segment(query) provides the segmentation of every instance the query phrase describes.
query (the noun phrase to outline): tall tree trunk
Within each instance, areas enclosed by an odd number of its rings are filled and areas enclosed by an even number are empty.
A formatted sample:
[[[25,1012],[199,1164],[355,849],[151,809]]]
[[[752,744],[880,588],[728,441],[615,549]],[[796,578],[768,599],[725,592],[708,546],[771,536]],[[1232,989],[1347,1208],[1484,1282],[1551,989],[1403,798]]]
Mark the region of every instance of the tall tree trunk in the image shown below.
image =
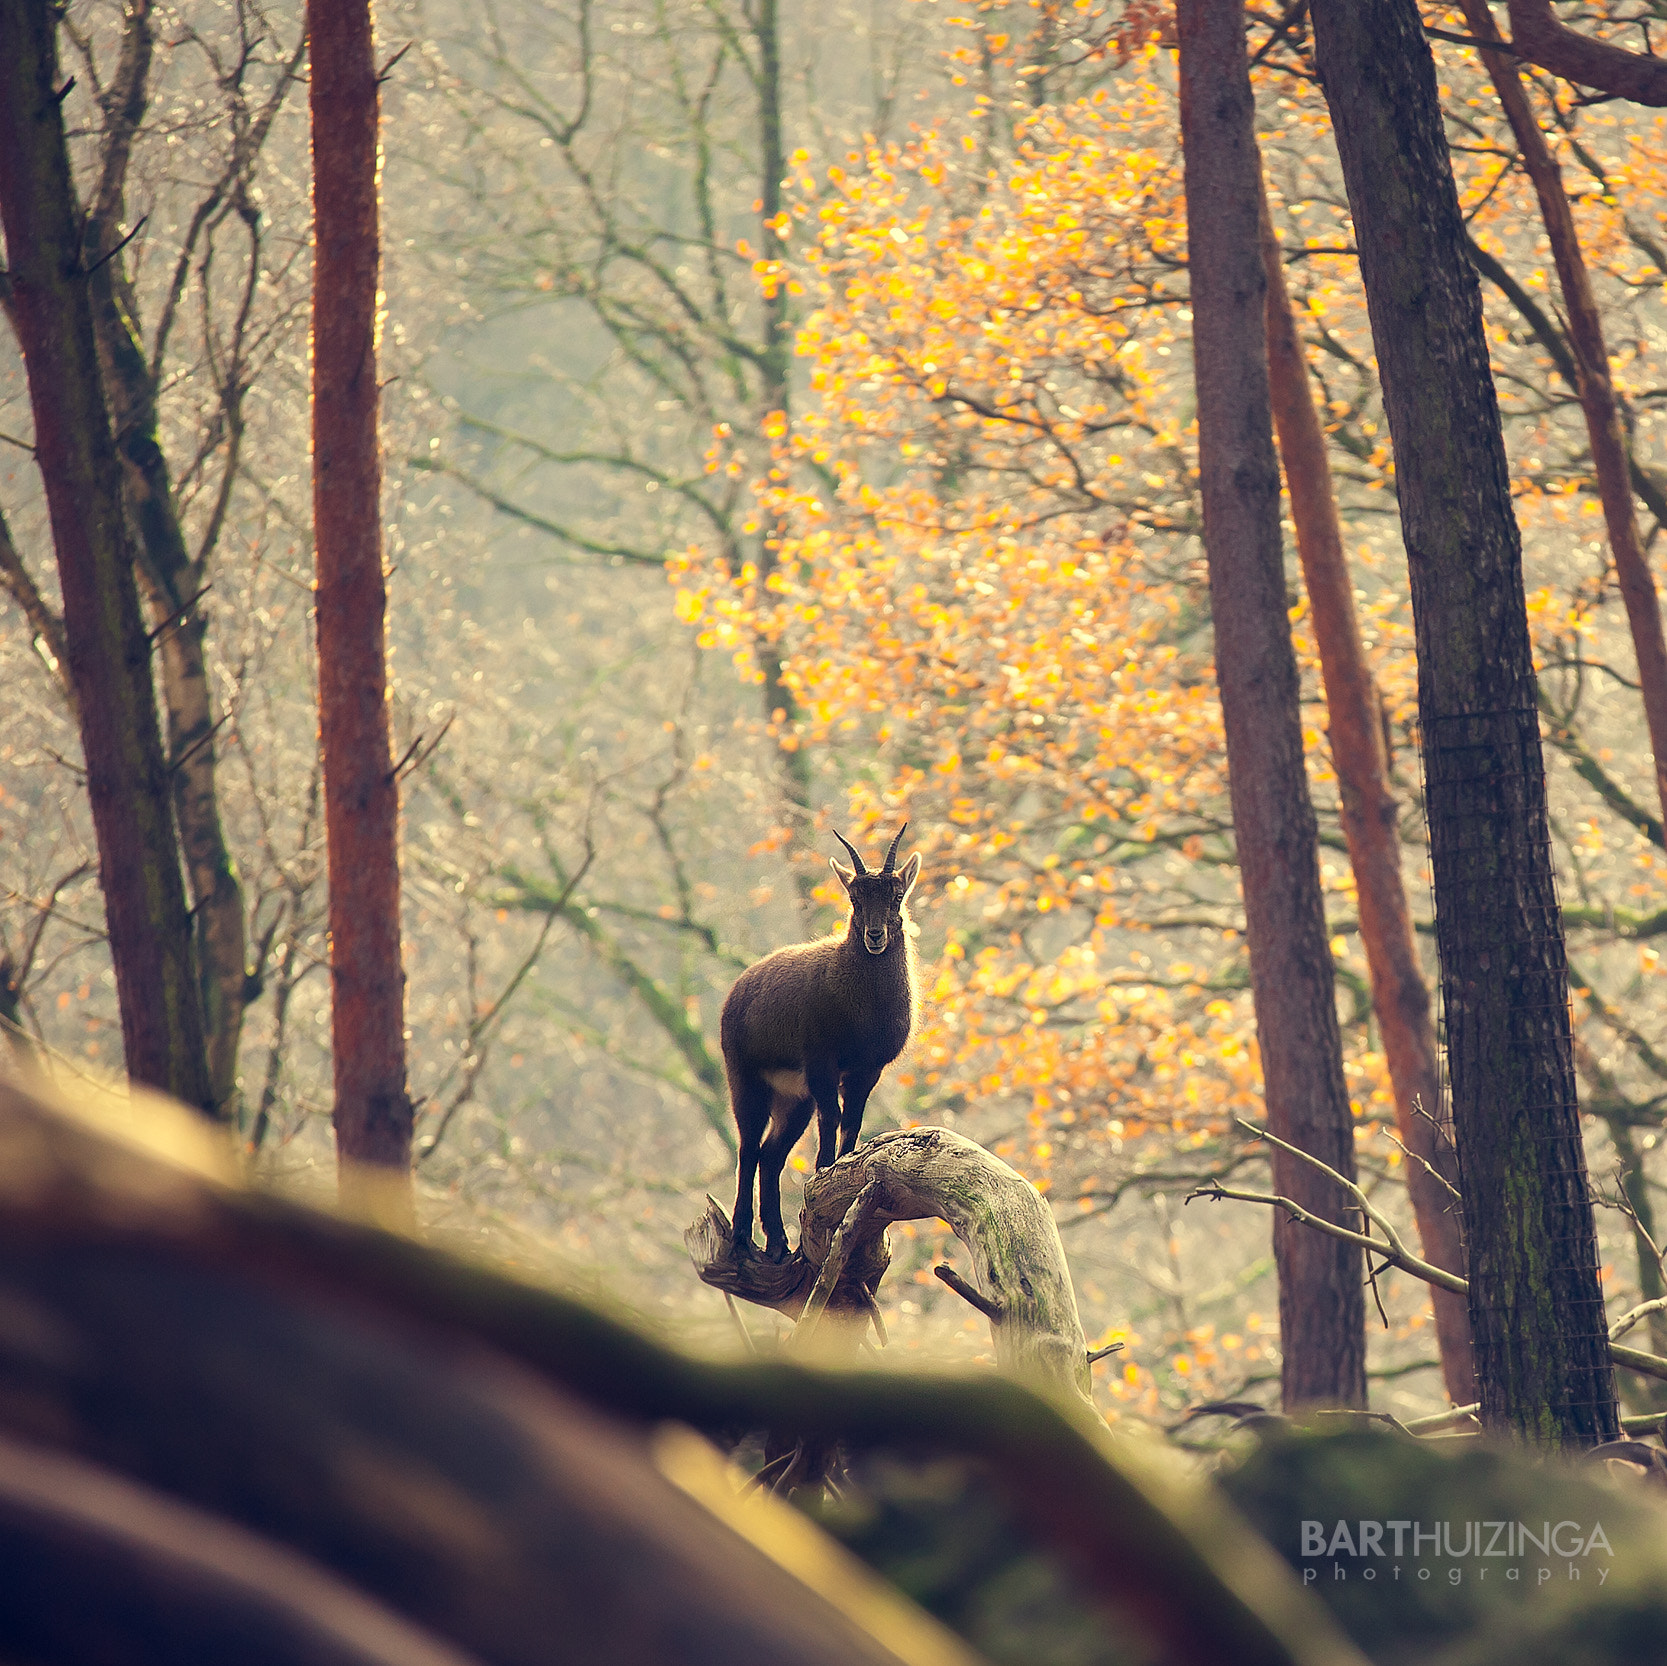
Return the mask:
[[[343,1198],[376,1206],[381,1196],[409,1198],[413,1110],[406,1088],[398,851],[398,795],[391,754],[385,655],[386,590],[381,547],[376,314],[378,275],[378,95],[369,0],[310,0],[308,11],[315,251],[312,327],[312,414],[320,719],[329,875],[335,1126]]]
[[[75,691],[129,1074],[213,1115],[216,1109],[205,1056],[202,1015],[150,670],[150,646],[140,612],[121,494],[121,475],[101,382],[76,200],[62,121],[55,52],[56,9],[42,0],[0,5],[0,209],[7,241],[12,316],[28,372],[36,446],[58,557],[69,673]]]
[[[1246,912],[1253,993],[1270,1129],[1352,1179],[1355,1172],[1351,1110],[1342,1065],[1333,969],[1320,890],[1316,828],[1302,751],[1298,678],[1287,613],[1265,340],[1265,285],[1258,224],[1260,180],[1241,0],[1180,0],[1177,12],[1201,480],[1217,671],[1226,734],[1231,803]],[[1274,1249],[1278,1268],[1284,1404],[1366,1404],[1364,1310],[1360,1253],[1351,1246],[1296,1225],[1275,1212]],[[1275,1153],[1275,1189],[1339,1224],[1350,1218],[1340,1188],[1297,1158]]]
[[[1378,694],[1363,651],[1324,436],[1285,282],[1283,263],[1259,169],[1261,243],[1267,282],[1268,367],[1274,419],[1322,670],[1332,756],[1339,783],[1342,825],[1356,882],[1360,924],[1374,1005],[1391,1081],[1400,1138],[1413,1157],[1404,1168],[1425,1259],[1462,1277],[1465,1271],[1455,1152],[1438,1127],[1442,1100],[1429,994],[1420,965],[1403,883],[1396,800],[1390,787]],[[1476,1400],[1475,1370],[1467,1303],[1457,1292],[1432,1287],[1431,1293],[1445,1388],[1455,1406]]]
[[[1519,155],[1535,189],[1559,279],[1581,403],[1618,584],[1628,616],[1654,764],[1658,797],[1667,821],[1667,648],[1658,593],[1638,529],[1633,499],[1627,442],[1611,376],[1606,341],[1560,170],[1531,107],[1514,60],[1499,52],[1481,53],[1516,141]],[[1485,0],[1462,0],[1468,25],[1478,39],[1500,38]]]
[[[1313,0],[1317,58],[1334,122],[1352,213],[1393,443],[1415,621],[1425,773],[1454,1116],[1463,1188],[1472,1320],[1483,1422],[1549,1447],[1588,1444],[1616,1434],[1616,1409],[1574,1077],[1565,954],[1549,840],[1543,763],[1517,531],[1475,271],[1468,258],[1430,55],[1414,0]]]
[[[761,251],[769,259],[781,253],[783,245],[774,228],[784,208],[783,185],[787,169],[781,101],[782,75],[778,0],[759,0],[754,31],[758,60],[759,215]],[[803,830],[811,820],[810,756],[793,730],[800,708],[786,677],[781,643],[760,632],[754,643],[763,678],[762,691],[766,723],[776,740],[784,810]],[[792,340],[786,283],[778,283],[764,297],[763,347],[760,356],[762,415],[766,421],[777,412],[786,420],[790,410],[790,368]],[[759,534],[757,566],[761,586],[778,566],[780,541],[786,532],[785,520],[775,516]],[[800,911],[812,923],[822,908],[814,895],[820,863],[796,868],[795,879]]]
[[[103,103],[105,119],[100,177],[82,235],[83,257],[91,274],[91,302],[101,371],[123,475],[130,524],[138,537],[138,576],[157,644],[174,809],[191,900],[211,1090],[222,1118],[232,1114],[246,972],[244,897],[220,818],[213,704],[206,652],[206,622],[196,605],[207,583],[204,564],[189,554],[159,436],[155,382],[140,341],[134,298],[125,275],[121,244],[128,160],[148,105],[148,71],[154,43],[154,14],[149,0],[133,0],[126,8],[121,58]]]
[[[237,1066],[248,980],[245,900],[236,865],[226,841],[218,796],[217,724],[207,658],[207,622],[197,605],[205,577],[201,564],[187,557],[182,565],[169,558],[186,555],[171,497],[167,466],[152,429],[121,422],[122,398],[115,398],[119,449],[127,466],[128,504],[145,493],[151,513],[138,521],[143,542],[139,574],[157,643],[175,812],[191,900],[211,1090],[219,1116],[230,1121],[235,1113]],[[165,510],[151,494],[170,491]]]

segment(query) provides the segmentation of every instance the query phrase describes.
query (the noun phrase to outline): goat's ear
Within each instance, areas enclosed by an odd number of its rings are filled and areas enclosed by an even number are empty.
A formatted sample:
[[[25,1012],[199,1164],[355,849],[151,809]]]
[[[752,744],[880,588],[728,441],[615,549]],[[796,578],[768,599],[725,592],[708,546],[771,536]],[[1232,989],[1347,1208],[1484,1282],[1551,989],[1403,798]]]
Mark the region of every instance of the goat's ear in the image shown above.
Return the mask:
[[[830,858],[830,866],[848,892],[855,877],[855,869],[843,864],[836,858]]]
[[[921,868],[922,860],[919,852],[914,852],[899,871],[899,876],[904,884],[903,899],[906,902],[918,879]]]

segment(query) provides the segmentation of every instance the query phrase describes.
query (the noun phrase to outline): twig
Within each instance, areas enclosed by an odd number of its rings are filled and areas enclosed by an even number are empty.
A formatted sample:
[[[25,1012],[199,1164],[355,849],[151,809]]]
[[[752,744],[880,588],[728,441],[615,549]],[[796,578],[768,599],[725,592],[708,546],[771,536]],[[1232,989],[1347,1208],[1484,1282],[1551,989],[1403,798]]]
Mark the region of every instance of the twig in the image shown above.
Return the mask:
[[[194,740],[169,762],[167,768],[170,775],[178,772],[194,757],[206,747],[212,744],[215,736],[230,720],[233,714],[227,711],[211,725],[208,730]]]
[[[1410,1421],[1403,1425],[1407,1432],[1415,1435],[1437,1432],[1467,1419],[1479,1420],[1480,1406],[1478,1402],[1463,1406],[1451,1408],[1445,1412]]]
[[[1654,1313],[1667,1310],[1667,1295],[1647,1301],[1636,1306],[1622,1315],[1609,1328],[1608,1337],[1613,1343],[1644,1318]]]
[[[1393,1131],[1386,1128],[1382,1131],[1406,1157],[1413,1159],[1423,1166],[1427,1173],[1441,1184],[1456,1202],[1462,1203],[1462,1196],[1447,1178],[1443,1175],[1421,1154],[1408,1148]]]
[[[1213,1184],[1188,1195],[1187,1203],[1198,1197],[1210,1200],[1231,1199],[1284,1208],[1293,1220],[1384,1257],[1385,1261],[1431,1284],[1468,1296],[1468,1281],[1409,1253],[1397,1238],[1388,1246],[1376,1239],[1328,1221],[1284,1196],[1244,1192]],[[1659,1380],[1667,1380],[1667,1358],[1622,1346],[1611,1339],[1609,1346],[1610,1357],[1617,1364]],[[1306,1159],[1340,1180],[1328,1167],[1310,1156]],[[1340,1182],[1358,1195],[1359,1188]],[[1378,1212],[1367,1206],[1373,1218]]]
[[[1315,1417],[1350,1419],[1356,1427],[1367,1424],[1383,1424],[1399,1432],[1406,1432],[1406,1425],[1390,1414],[1357,1407],[1316,1407],[1314,1413]]]
[[[741,1336],[746,1351],[750,1354],[756,1354],[758,1350],[746,1326],[735,1301],[730,1293],[725,1291],[723,1295],[731,1316]]]
[[[411,49],[415,42],[411,40],[401,47],[388,59],[377,73],[376,78],[377,85],[382,85],[388,78],[394,68]]]
[[[878,1190],[879,1180],[877,1175],[863,1186],[847,1210],[831,1242],[828,1254],[794,1331],[795,1341],[801,1345],[812,1336],[830,1299],[865,1216]]]
[[[190,611],[212,588],[212,582],[204,584],[195,592],[170,609],[166,617],[147,634],[147,642],[153,647],[160,638],[170,631],[183,626]]]
[[[797,1445],[765,1463],[749,1480],[743,1490],[743,1494],[756,1489],[765,1489],[773,1471],[781,1470],[790,1465],[798,1450]]]
[[[1648,1248],[1655,1258],[1658,1268],[1663,1268],[1664,1252],[1640,1219],[1636,1208],[1625,1189],[1630,1171],[1622,1161],[1616,1161],[1616,1179],[1618,1194],[1612,1205],[1628,1218],[1636,1237]]]
[[[1524,56],[1509,42],[1502,39],[1493,40],[1464,35],[1425,25],[1423,31],[1426,36],[1453,44],[1471,47],[1483,52],[1492,52],[1520,59]]]
[[[1427,1282],[1460,1294],[1469,1294],[1467,1281],[1408,1252],[1370,1236],[1339,1225],[1314,1214],[1291,1199],[1280,1195],[1245,1192],[1212,1184],[1188,1195],[1187,1202],[1200,1198],[1213,1201],[1225,1199],[1251,1202],[1285,1209],[1292,1220],[1384,1257],[1387,1262]]]
[[[492,1038],[491,1031],[508,1004],[539,961],[557,918],[566,918],[566,906],[595,859],[595,849],[587,811],[584,858],[558,897],[552,901],[533,945],[492,1004],[472,1021],[458,1063],[442,1080],[436,1093],[449,1084],[455,1071],[462,1069],[463,1079],[431,1135],[416,1152],[416,1163],[427,1161],[441,1143],[459,1109],[472,1097],[474,1087],[484,1066]]]
[[[877,1340],[881,1348],[889,1346],[889,1339],[882,1313],[874,1297],[870,1292],[864,1291],[869,1319],[873,1326]]]
[[[425,746],[426,736],[418,735],[390,771],[389,779],[396,781],[420,768],[436,751],[455,721],[456,713],[452,712],[433,739]]]
[[[1412,1109],[1415,1114],[1430,1124],[1438,1139],[1451,1150],[1456,1149],[1450,1132],[1437,1115],[1429,1111],[1424,1107],[1421,1094],[1414,1094],[1412,1102]]]
[[[1122,1350],[1126,1346],[1125,1342],[1115,1342],[1089,1352],[1087,1356],[1087,1362],[1091,1366],[1118,1351]]]
[[[106,253],[85,270],[83,276],[89,277],[114,258],[135,237],[144,226],[148,218],[148,214],[141,217],[127,234],[123,237]],[[73,85],[73,79],[68,85]]]
[[[937,1278],[989,1319],[992,1324],[1000,1324],[1005,1316],[1000,1303],[987,1296],[965,1280],[948,1264],[939,1264],[932,1269]]]
[[[1265,59],[1275,46],[1288,37],[1290,31],[1301,24],[1308,7],[1308,0],[1294,0],[1280,19],[1270,22],[1259,17],[1255,20],[1268,24],[1270,31],[1268,38],[1249,60],[1249,67],[1253,68]]]
[[[1419,1261],[1405,1246],[1392,1224],[1371,1202],[1364,1190],[1315,1156],[1240,1118],[1234,1118],[1240,1127],[1316,1168],[1328,1176],[1351,1196],[1368,1221],[1378,1226],[1397,1256]],[[1364,1234],[1365,1239],[1384,1254],[1383,1247]]]
[[[1267,1408],[1259,1403],[1246,1400],[1224,1400],[1203,1403],[1189,1408],[1177,1421],[1166,1426],[1166,1432],[1173,1435],[1191,1423],[1207,1417],[1220,1416],[1241,1420],[1248,1417],[1270,1417],[1277,1421],[1285,1421],[1276,1413],[1270,1413]]]
[[[1389,1331],[1390,1327],[1378,1285],[1378,1274],[1382,1269],[1382,1265],[1374,1267],[1369,1254],[1366,1258],[1367,1282],[1371,1290],[1374,1302],[1385,1330]]]

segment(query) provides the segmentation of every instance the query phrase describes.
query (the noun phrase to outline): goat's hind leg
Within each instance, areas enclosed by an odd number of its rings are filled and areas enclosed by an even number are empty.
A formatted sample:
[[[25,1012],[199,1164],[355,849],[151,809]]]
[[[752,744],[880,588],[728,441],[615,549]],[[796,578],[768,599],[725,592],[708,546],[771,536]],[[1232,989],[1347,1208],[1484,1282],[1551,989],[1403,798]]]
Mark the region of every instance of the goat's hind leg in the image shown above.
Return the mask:
[[[787,1159],[808,1125],[814,1103],[808,1096],[797,1101],[776,1100],[772,1107],[769,1130],[762,1143],[758,1158],[760,1211],[765,1234],[765,1254],[771,1261],[784,1261],[788,1255],[786,1235],[781,1213],[780,1178]]]
[[[761,1078],[745,1079],[731,1083],[732,1110],[737,1127],[738,1147],[737,1193],[732,1220],[732,1242],[737,1255],[751,1253],[754,1215],[754,1186],[760,1160],[761,1143],[765,1137],[770,1122],[771,1089]]]

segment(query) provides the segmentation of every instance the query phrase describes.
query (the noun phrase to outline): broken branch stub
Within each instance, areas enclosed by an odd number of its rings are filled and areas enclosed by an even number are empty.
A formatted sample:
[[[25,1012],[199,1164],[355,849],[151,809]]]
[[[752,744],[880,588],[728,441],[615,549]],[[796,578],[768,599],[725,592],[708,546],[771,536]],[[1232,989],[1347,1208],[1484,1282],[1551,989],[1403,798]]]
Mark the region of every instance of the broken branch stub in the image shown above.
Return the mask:
[[[684,1236],[702,1281],[743,1299],[799,1317],[859,1196],[867,1193],[864,1207],[851,1219],[840,1265],[826,1298],[828,1311],[863,1314],[889,1263],[884,1233],[894,1221],[940,1218],[948,1224],[972,1257],[975,1291],[1001,1316],[990,1320],[998,1367],[1006,1373],[1086,1395],[1087,1350],[1063,1248],[1051,1211],[1034,1186],[1007,1164],[971,1140],[939,1127],[879,1133],[806,1184],[798,1249],[783,1263],[771,1263],[754,1254],[735,1258],[726,1215],[715,1201]]]

